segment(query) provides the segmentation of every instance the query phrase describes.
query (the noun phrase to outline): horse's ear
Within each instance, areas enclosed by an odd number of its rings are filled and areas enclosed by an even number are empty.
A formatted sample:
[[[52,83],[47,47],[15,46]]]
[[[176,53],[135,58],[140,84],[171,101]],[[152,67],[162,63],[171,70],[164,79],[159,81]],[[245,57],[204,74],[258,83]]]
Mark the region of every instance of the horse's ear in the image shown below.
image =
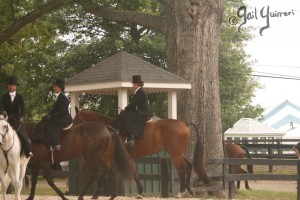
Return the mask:
[[[8,118],[7,112],[5,111],[4,110],[3,115],[4,119],[7,120]]]
[[[79,113],[79,109],[76,105],[75,107],[76,115],[80,114]]]

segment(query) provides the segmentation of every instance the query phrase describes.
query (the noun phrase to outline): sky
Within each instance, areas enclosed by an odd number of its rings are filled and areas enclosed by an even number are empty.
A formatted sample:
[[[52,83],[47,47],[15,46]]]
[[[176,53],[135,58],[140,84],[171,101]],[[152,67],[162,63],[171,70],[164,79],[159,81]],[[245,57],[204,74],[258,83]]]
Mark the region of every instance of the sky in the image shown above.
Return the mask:
[[[255,91],[255,98],[252,99],[254,104],[259,104],[267,110],[287,100],[300,105],[300,21],[300,0],[246,0],[245,8],[242,8],[237,16],[241,21],[235,26],[243,28],[251,26],[255,28],[252,32],[256,37],[247,43],[245,49],[247,54],[250,55],[250,60],[255,61],[251,66],[253,70],[253,74],[264,88]],[[267,24],[267,20],[269,20],[269,27],[264,29]],[[246,24],[241,25],[244,21]]]

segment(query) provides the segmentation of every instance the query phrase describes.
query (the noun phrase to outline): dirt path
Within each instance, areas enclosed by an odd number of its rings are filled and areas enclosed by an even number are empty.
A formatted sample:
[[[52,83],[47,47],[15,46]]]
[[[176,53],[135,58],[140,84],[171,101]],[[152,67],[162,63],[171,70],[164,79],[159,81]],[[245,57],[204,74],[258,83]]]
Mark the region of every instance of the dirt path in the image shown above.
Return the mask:
[[[57,196],[36,195],[34,199],[37,200],[61,200],[61,198]],[[136,200],[136,198],[134,197],[118,197],[114,199],[117,200]],[[147,198],[142,198],[145,200],[164,200],[166,199],[153,197],[149,197]],[[68,196],[67,198],[70,200],[77,200],[78,198],[78,196]],[[14,200],[14,196],[10,195],[7,195],[7,200]],[[107,200],[110,198],[108,197],[101,197],[97,200]],[[24,200],[29,196],[22,195],[21,198],[23,200]],[[195,200],[195,198],[184,198],[184,200]],[[85,196],[85,198],[86,200],[91,199],[91,196]],[[177,200],[179,199],[173,198],[168,198],[168,200]]]
[[[249,181],[250,188],[253,190],[264,190],[277,191],[296,192],[296,188],[297,186],[296,181]],[[61,200],[61,198],[57,196],[36,195],[34,200]],[[137,199],[134,197],[117,197],[116,200],[132,200]],[[163,200],[163,198],[153,197],[146,197],[148,198],[144,198],[144,200]],[[77,200],[79,196],[68,196],[67,198],[70,200]],[[10,194],[8,195],[7,196],[7,200],[14,200],[14,196]],[[107,200],[110,198],[108,197],[100,197],[99,200]],[[24,200],[29,196],[27,195],[22,195],[21,199]],[[241,184],[241,190],[245,190],[243,181]],[[184,198],[184,200],[195,200],[195,198]],[[85,199],[91,199],[91,196],[85,196]],[[173,198],[168,198],[168,200],[177,200],[179,199]]]

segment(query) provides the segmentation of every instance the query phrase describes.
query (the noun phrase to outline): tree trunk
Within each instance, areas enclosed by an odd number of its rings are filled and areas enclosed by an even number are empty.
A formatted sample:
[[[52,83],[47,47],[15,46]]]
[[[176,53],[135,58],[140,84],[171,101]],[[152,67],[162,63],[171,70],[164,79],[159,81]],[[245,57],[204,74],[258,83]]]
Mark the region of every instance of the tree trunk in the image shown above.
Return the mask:
[[[178,118],[188,122],[193,122],[198,126],[203,143],[204,142],[208,158],[224,158],[222,143],[221,110],[219,88],[219,72],[218,65],[220,38],[220,28],[222,20],[223,10],[222,2],[217,0],[196,1],[190,0],[170,0],[169,5],[168,15],[166,15],[168,27],[166,34],[168,54],[167,66],[170,71],[183,77],[192,83],[192,89],[180,92],[178,96]]]

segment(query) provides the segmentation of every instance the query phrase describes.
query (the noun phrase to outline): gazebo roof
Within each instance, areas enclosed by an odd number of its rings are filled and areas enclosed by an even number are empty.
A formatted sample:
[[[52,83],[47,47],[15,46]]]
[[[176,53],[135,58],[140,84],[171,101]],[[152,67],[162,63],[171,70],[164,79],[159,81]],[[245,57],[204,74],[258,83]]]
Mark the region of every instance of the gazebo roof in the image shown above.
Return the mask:
[[[241,118],[240,120],[235,123],[233,127],[225,131],[225,135],[233,135],[240,136],[244,135],[255,136],[261,136],[265,135],[274,136],[283,136],[285,133],[283,131],[277,130],[264,124],[257,121],[253,119],[249,118]]]
[[[141,75],[142,79],[145,83],[144,87],[147,92],[156,92],[172,90],[177,89],[191,89],[191,84],[186,80],[161,68],[157,67],[152,64],[126,52],[122,51],[98,63],[92,67],[66,80],[66,91],[69,92],[101,93],[112,93],[116,94],[118,88],[132,88],[132,83],[131,83],[133,75]]]

